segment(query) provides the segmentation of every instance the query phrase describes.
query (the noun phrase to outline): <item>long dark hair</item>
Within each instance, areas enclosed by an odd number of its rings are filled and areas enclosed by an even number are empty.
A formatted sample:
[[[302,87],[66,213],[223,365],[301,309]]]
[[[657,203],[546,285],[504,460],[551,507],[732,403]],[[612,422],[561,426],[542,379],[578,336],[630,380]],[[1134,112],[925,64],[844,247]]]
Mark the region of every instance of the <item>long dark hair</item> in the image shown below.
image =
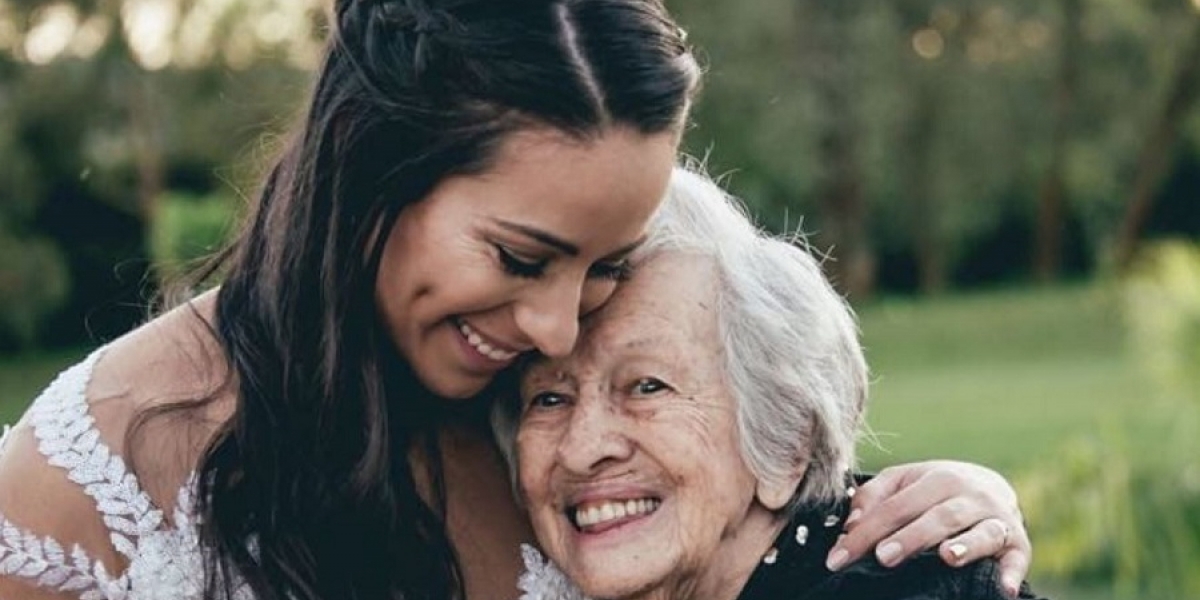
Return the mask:
[[[408,456],[418,446],[431,447],[429,414],[436,403],[394,348],[376,313],[374,286],[384,242],[402,208],[423,198],[441,178],[485,170],[505,135],[523,127],[549,126],[583,140],[619,125],[650,135],[680,129],[698,78],[696,63],[658,0],[336,0],[330,39],[305,119],[267,175],[258,203],[220,267],[225,276],[217,298],[215,333],[229,360],[238,398],[235,412],[209,445],[197,468],[197,508],[206,556],[206,599],[224,598],[234,578],[247,582],[258,598],[446,600],[463,596],[461,577],[445,527],[441,471],[433,451],[434,500],[426,504],[419,495]]]

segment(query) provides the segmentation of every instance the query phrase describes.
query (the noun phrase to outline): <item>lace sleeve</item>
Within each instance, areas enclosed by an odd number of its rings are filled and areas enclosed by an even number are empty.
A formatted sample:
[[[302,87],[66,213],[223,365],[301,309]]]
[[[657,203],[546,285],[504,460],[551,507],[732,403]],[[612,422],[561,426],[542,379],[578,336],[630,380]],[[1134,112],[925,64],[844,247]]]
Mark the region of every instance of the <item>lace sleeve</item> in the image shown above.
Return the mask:
[[[51,537],[40,537],[20,529],[0,514],[0,576],[18,580],[33,587],[87,600],[100,600],[111,597],[106,591],[121,586],[108,575],[102,562],[93,559],[77,544],[68,549]]]
[[[519,600],[588,600],[576,586],[551,562],[543,557],[538,550],[527,544],[522,544],[521,548],[525,571],[518,580],[518,588],[523,592]]]
[[[28,428],[19,427],[7,432],[0,444],[0,598],[80,598],[86,600],[102,600],[124,598],[120,590],[126,587],[122,577],[112,577],[107,566],[83,546],[89,532],[103,532],[103,524],[86,511],[86,498],[46,462],[36,449],[32,433]]]

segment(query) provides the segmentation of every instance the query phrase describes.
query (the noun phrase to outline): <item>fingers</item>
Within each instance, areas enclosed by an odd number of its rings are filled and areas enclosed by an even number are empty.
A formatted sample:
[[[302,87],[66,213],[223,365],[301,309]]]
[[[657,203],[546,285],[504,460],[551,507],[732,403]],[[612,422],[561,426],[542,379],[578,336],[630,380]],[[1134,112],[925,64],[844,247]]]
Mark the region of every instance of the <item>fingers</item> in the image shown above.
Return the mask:
[[[1021,583],[1026,577],[1032,560],[1032,545],[1026,529],[1020,521],[1009,522],[999,517],[992,517],[979,522],[963,533],[940,544],[938,553],[946,563],[953,566],[962,566],[984,558],[993,557],[998,559],[1001,585],[1008,596],[1015,598],[1019,591]]]
[[[982,520],[961,534],[942,542],[939,546],[939,554],[948,565],[955,566],[962,566],[986,557],[999,556],[1012,542],[1011,527],[1001,519],[993,517]]]
[[[876,550],[876,555],[880,562],[886,566],[894,566],[910,556],[936,545],[947,537],[955,534],[992,515],[979,504],[961,497],[953,497],[941,502],[902,527],[880,543]],[[910,502],[910,507],[916,502]]]
[[[928,547],[965,527],[968,523],[940,535],[927,531],[928,523],[923,523],[920,528],[914,530],[911,525],[919,521],[927,507],[945,502],[950,498],[928,486],[895,488],[896,480],[884,479],[876,486],[876,479],[860,487],[852,502],[852,513],[846,524],[846,535],[841,538],[830,554],[827,567],[834,571],[874,550],[881,564],[889,566],[896,564],[912,554]],[[879,474],[881,480],[887,472]]]
[[[1000,574],[1001,584],[1006,594],[1011,598],[1017,598],[1021,584],[1026,577],[1031,563],[1031,549],[1028,545],[1024,548],[1013,548],[1005,552],[1000,559]]]
[[[1001,558],[1006,583],[1022,580],[1028,568],[1031,552],[1014,493],[1004,478],[993,471],[964,463],[938,461],[890,468],[859,488],[852,501],[852,513],[846,524],[847,532],[828,555],[827,566],[834,571],[873,550],[881,565],[893,566],[916,553],[940,544],[939,553],[948,564],[961,565],[990,555]]]

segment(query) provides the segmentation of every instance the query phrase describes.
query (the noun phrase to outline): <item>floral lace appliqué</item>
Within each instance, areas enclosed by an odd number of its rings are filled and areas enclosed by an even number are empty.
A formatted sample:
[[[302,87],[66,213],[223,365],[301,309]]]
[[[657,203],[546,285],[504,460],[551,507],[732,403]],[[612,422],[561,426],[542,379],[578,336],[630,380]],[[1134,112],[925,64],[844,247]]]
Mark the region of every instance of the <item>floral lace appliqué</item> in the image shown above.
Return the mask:
[[[133,474],[128,471],[123,460],[103,444],[84,396],[93,366],[102,351],[97,351],[79,364],[61,373],[33,404],[29,413],[39,450],[50,464],[66,470],[68,477],[94,499],[116,549],[130,561],[127,570],[117,578],[109,575],[102,564],[76,545],[68,553],[59,541],[22,531],[0,515],[0,574],[18,577],[44,588],[78,594],[82,600],[191,600],[200,598],[204,585],[203,550],[199,542],[193,502],[194,477],[179,490],[171,524],[140,487]],[[248,586],[240,581],[233,584],[233,600],[253,600]]]
[[[125,599],[127,583],[124,577],[111,578],[101,562],[92,559],[76,544],[68,553],[59,542],[49,537],[40,537],[21,531],[0,514],[0,574],[22,578],[41,587],[79,594],[81,600]]]
[[[542,556],[538,550],[527,544],[522,544],[521,549],[525,570],[518,580],[518,588],[523,592],[518,600],[589,600],[552,562]]]

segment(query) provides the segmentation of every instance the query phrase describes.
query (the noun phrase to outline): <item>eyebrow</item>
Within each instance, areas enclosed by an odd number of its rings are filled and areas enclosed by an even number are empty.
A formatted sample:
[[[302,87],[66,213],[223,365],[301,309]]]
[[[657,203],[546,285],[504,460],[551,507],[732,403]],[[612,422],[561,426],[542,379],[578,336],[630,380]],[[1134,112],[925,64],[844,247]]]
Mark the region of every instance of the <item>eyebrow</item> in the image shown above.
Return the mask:
[[[579,248],[575,245],[540,229],[517,223],[500,219],[494,219],[498,225],[509,230],[526,236],[570,256],[578,256],[580,252]],[[608,255],[606,259],[622,258],[631,253],[646,240],[644,236]]]
[[[528,226],[504,220],[496,219],[496,223],[504,228],[524,235],[546,245],[554,248],[565,254],[572,256],[576,256],[580,253],[578,247],[547,232]]]

